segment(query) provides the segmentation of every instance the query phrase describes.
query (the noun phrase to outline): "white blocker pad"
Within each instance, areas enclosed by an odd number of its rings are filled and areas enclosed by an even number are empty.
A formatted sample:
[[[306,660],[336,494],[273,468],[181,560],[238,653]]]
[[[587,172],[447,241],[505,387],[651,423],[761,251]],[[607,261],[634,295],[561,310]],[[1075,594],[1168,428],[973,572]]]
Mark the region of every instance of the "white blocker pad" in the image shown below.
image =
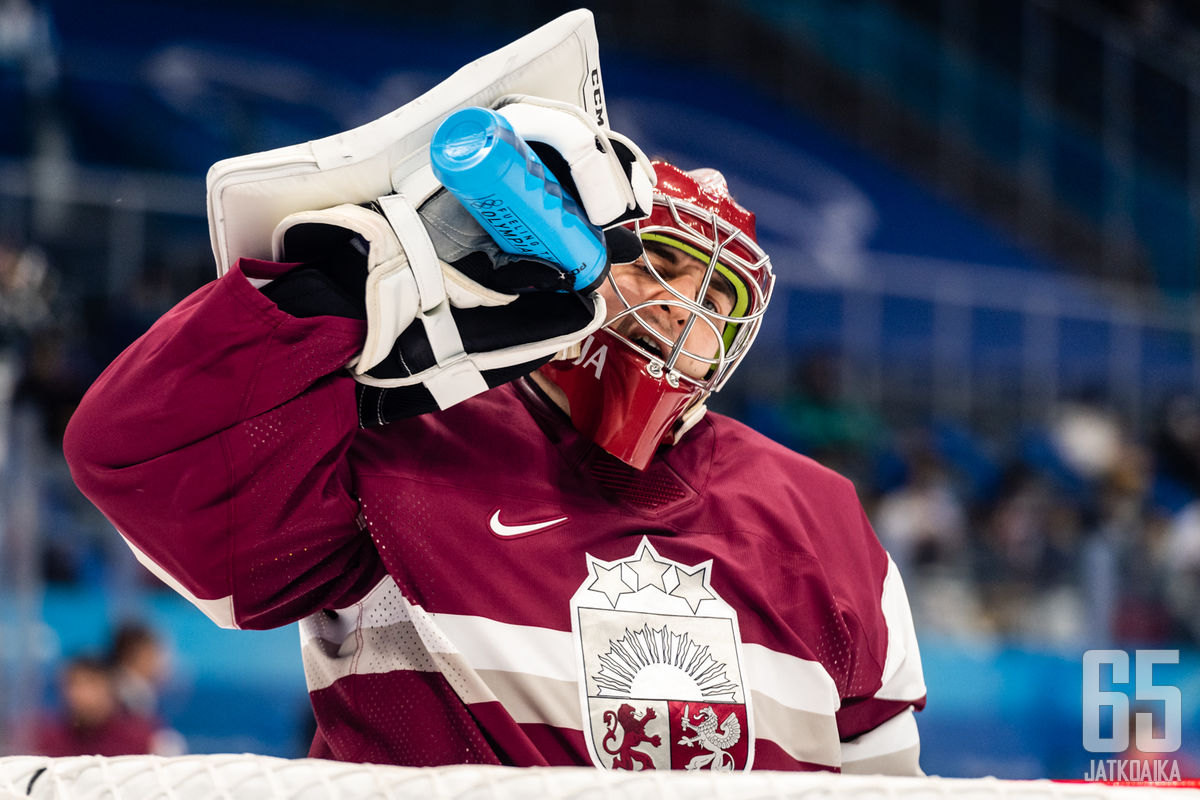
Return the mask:
[[[333,207],[345,203],[366,203],[393,192],[405,195],[415,207],[440,187],[430,169],[429,144],[438,125],[450,113],[468,106],[490,107],[506,94],[527,94],[578,105],[602,128],[608,130],[593,13],[580,9],[564,15],[496,51],[471,62],[421,96],[382,117],[357,128],[309,142],[218,161],[207,174],[207,204],[210,233],[218,275],[223,275],[238,257],[272,259],[272,235],[279,222],[292,213]]]

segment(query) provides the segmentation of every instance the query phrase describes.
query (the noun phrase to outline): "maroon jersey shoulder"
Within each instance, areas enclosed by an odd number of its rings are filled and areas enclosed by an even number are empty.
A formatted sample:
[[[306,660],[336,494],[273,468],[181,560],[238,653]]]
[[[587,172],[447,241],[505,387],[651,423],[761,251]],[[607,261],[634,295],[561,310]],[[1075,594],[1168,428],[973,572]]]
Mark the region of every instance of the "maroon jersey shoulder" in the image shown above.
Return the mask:
[[[865,576],[864,565],[868,566],[875,590],[870,598],[863,598],[871,605],[877,604],[879,590],[888,559],[867,519],[852,481],[807,456],[787,448],[736,420],[710,412],[690,434],[698,440],[689,449],[686,438],[678,454],[668,458],[710,458],[712,464],[704,490],[712,494],[711,508],[725,513],[731,527],[752,519],[759,534],[768,537],[774,545],[788,552],[799,552],[818,560],[834,586],[860,586]],[[692,454],[688,449],[712,452]]]

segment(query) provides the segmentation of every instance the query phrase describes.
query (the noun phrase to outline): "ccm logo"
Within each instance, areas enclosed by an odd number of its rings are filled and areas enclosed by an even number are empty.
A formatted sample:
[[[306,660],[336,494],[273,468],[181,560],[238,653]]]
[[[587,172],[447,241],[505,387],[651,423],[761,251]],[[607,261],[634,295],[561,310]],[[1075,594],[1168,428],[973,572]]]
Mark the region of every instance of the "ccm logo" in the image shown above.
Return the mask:
[[[603,104],[603,95],[599,71],[600,69],[596,68],[591,71],[592,97],[595,113],[597,123],[602,126],[605,124]]]

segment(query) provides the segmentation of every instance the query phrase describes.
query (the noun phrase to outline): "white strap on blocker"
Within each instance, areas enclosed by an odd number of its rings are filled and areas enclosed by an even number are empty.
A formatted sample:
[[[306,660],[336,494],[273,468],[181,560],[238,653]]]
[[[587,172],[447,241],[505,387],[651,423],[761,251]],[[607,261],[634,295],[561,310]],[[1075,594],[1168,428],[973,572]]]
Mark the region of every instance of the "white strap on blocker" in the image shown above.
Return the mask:
[[[415,208],[403,195],[393,194],[379,198],[379,204],[406,254],[419,297],[419,310],[416,316],[421,319],[437,366],[422,381],[440,408],[447,408],[486,390],[487,384],[479,370],[468,358],[458,329],[451,313],[451,305],[444,286],[442,268],[429,236]],[[356,370],[361,373],[378,363],[391,349],[389,342],[387,352],[373,354],[369,360],[365,351]]]

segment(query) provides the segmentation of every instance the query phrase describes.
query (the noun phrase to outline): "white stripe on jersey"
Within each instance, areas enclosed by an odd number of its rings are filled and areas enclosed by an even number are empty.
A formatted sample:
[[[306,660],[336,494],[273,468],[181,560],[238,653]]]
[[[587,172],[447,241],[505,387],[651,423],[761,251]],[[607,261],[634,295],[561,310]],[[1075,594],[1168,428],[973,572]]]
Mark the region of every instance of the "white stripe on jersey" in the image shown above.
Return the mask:
[[[842,748],[844,762],[860,761],[885,755],[904,750],[919,743],[919,734],[914,714],[910,709],[896,716],[853,740],[843,743]]]
[[[504,623],[482,617],[435,613],[429,615],[430,621],[458,646],[457,649],[474,668],[524,673],[562,681],[578,682],[574,640],[570,632]]]
[[[771,698],[778,703],[793,709],[825,715],[833,715],[840,707],[840,700],[836,685],[831,677],[819,663],[798,658],[789,654],[779,653],[759,644],[743,643],[748,685],[755,692]]]
[[[158,578],[196,607],[221,628],[232,629],[240,628],[235,622],[233,599],[232,595],[214,599],[203,599],[199,598],[182,585],[178,580],[141,550],[123,533],[118,531],[139,562]]]
[[[353,669],[355,673],[383,672],[392,669],[430,669],[430,662],[412,649],[419,643],[425,653],[461,656],[462,665],[474,671],[493,671],[533,676],[575,684],[578,678],[573,636],[570,632],[505,623],[478,616],[426,612],[405,599],[391,577],[383,579],[360,604],[336,611],[336,619],[321,612],[300,622],[301,639],[307,648],[328,657],[347,656],[346,646],[359,648]],[[841,703],[833,680],[819,663],[775,651],[761,645],[743,643],[748,684],[754,693],[790,709],[832,717]],[[349,664],[332,674],[309,688],[320,688],[348,672]],[[379,658],[367,651],[387,650],[389,657]],[[371,633],[372,629],[389,631],[386,636]]]
[[[916,635],[904,584],[897,566],[890,556],[881,596],[881,605],[888,634],[887,650],[881,679],[882,685],[874,697],[884,700],[912,701],[925,695],[926,691]]]
[[[774,742],[789,756],[800,761],[837,768],[841,762],[841,750],[836,717],[830,714],[803,711],[788,707],[752,689],[751,698],[754,708],[755,731],[758,738]]]

